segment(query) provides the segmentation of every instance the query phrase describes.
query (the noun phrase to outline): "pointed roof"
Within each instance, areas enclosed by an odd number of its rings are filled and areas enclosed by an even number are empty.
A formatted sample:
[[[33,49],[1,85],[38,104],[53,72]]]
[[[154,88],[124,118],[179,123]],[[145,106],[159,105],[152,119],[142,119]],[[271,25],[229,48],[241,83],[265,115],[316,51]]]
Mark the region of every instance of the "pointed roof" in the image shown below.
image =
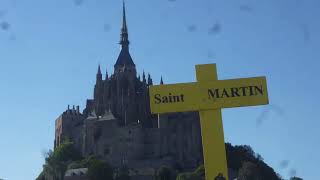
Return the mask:
[[[131,65],[135,66],[135,65],[129,52],[129,51],[122,48],[117,60],[115,66],[122,65]]]
[[[153,85],[153,82],[150,74],[148,72],[148,85]]]
[[[144,70],[143,71],[142,80],[145,84],[146,82],[146,78]]]
[[[130,65],[135,66],[134,62],[133,61],[129,52],[129,47],[128,30],[126,20],[125,2],[123,0],[123,16],[121,32],[121,37],[120,41],[121,47],[121,51],[117,60],[115,64],[115,66],[117,66],[122,65],[120,66],[126,65]]]
[[[93,111],[90,112],[87,118],[88,119],[97,119],[97,116],[94,108]]]
[[[106,68],[106,74],[104,75],[106,75],[105,79],[107,80],[109,78],[108,74],[108,70]]]
[[[101,72],[100,63],[98,66],[98,70],[97,74],[101,74]]]
[[[103,116],[102,117],[99,121],[111,120],[115,120],[116,119],[112,112],[110,110],[106,110]]]
[[[161,75],[160,85],[161,85],[165,84],[163,83],[163,79]]]

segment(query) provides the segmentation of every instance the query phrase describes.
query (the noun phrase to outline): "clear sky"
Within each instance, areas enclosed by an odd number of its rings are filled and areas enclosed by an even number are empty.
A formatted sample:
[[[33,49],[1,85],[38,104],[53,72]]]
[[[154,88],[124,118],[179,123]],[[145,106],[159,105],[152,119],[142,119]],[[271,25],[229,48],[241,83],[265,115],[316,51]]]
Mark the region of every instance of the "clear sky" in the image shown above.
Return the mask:
[[[319,179],[320,146],[319,141],[319,106],[320,94],[318,90],[320,86],[319,78],[320,40],[320,0],[147,0],[127,0],[127,17],[129,32],[131,54],[139,72],[149,71],[157,84],[162,74],[165,83],[174,83],[195,81],[195,64],[210,63],[217,63],[220,79],[238,78],[267,75],[270,100],[270,105],[266,106],[225,109],[223,115],[225,139],[235,145],[245,144],[249,145],[264,158],[266,162],[285,178],[294,175],[300,176],[307,180]],[[87,98],[92,98],[97,67],[100,62],[102,67],[112,73],[114,64],[119,52],[119,39],[121,20],[121,0],[0,0],[0,158],[0,177],[9,180],[33,180],[40,172],[44,161],[43,152],[53,148],[54,134],[54,120],[66,109],[68,104],[84,106]]]

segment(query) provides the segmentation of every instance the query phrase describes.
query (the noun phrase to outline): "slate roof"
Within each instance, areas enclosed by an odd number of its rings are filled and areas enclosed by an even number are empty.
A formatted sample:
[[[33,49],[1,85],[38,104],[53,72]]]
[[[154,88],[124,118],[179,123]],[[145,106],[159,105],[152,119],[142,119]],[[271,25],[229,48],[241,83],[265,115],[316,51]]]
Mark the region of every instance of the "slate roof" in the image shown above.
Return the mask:
[[[111,120],[115,120],[116,119],[111,111],[109,110],[110,111],[106,111],[104,115],[98,120],[100,121]]]
[[[128,50],[122,48],[117,60],[115,64],[115,66],[131,65],[135,66],[135,65]]]

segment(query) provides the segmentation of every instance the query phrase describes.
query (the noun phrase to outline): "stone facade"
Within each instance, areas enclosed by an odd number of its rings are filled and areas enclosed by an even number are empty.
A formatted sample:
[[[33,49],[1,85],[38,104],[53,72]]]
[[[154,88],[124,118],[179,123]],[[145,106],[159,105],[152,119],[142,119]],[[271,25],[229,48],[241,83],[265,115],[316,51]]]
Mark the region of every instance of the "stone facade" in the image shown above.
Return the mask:
[[[74,107],[71,110],[68,105],[68,109],[64,112],[56,119],[55,124],[55,136],[54,147],[56,147],[60,145],[63,140],[71,140],[75,143],[77,148],[81,149],[82,142],[82,138],[79,134],[82,130],[85,117],[79,110],[79,106],[78,105],[76,110]]]
[[[126,21],[125,9],[123,9],[123,23],[121,31],[121,38],[120,43],[122,48],[118,58],[114,66],[114,72],[110,76],[106,73],[104,79],[99,65],[97,73],[93,99],[88,99],[86,106],[82,113],[79,111],[79,107],[68,108],[56,121],[55,147],[59,146],[62,141],[68,139],[75,142],[75,145],[84,156],[95,155],[106,160],[115,166],[125,165],[130,168],[130,173],[137,177],[144,176],[153,176],[155,172],[160,166],[164,165],[183,170],[189,170],[194,168],[203,163],[201,137],[199,117],[198,113],[194,112],[180,113],[173,113],[161,115],[154,115],[150,113],[148,87],[153,84],[151,76],[147,76],[143,73],[142,78],[137,76],[136,67],[131,57],[129,50],[129,46],[128,33]],[[163,84],[162,77],[160,84]]]

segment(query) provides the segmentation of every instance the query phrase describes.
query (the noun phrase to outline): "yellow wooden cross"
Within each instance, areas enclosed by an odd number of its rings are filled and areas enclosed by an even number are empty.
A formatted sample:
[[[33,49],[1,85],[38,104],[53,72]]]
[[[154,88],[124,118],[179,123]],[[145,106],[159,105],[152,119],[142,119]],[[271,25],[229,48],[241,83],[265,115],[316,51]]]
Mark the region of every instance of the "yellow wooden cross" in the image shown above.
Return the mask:
[[[264,77],[260,77],[224,80],[218,80],[217,72],[215,64],[206,64],[202,65],[196,65],[197,82],[166,85],[161,85],[151,86],[149,90],[150,96],[151,113],[185,112],[183,111],[199,111],[201,126],[201,132],[203,148],[204,164],[206,172],[206,180],[212,180],[220,174],[221,174],[228,180],[228,172],[225,147],[221,109],[235,107],[261,105],[269,104],[267,91],[266,78]]]

